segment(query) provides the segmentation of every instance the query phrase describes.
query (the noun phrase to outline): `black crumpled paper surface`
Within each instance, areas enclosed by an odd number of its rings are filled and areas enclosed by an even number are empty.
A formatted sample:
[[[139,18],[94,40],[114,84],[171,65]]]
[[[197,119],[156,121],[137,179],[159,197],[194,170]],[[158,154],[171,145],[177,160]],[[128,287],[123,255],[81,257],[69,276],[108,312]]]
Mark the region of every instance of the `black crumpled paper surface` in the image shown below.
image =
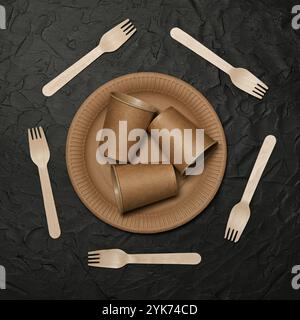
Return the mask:
[[[300,31],[293,30],[291,25],[293,1],[173,0],[135,0],[131,1],[115,0],[1,0],[7,9],[8,29],[0,31],[0,262],[7,270],[7,290],[0,290],[0,299],[238,299],[273,299],[300,298],[300,292],[291,288],[291,267],[300,263],[300,178],[299,165],[300,143],[300,80],[299,75]],[[118,76],[139,71],[155,71],[173,75],[186,81],[202,92],[213,105],[223,124],[228,144],[228,163],[224,180],[218,194],[203,214],[179,229],[157,235],[136,235],[117,230],[94,217],[80,202],[69,181],[65,161],[65,148],[67,132],[74,115],[87,96],[102,84]],[[198,251],[204,260],[199,266],[132,266],[118,270],[87,268],[87,250],[118,247],[130,252],[159,252]],[[139,32],[118,51],[102,57],[51,98],[45,98],[41,92],[42,86],[98,44],[101,35],[113,26],[128,17],[132,18]],[[169,31],[173,26],[179,26],[236,66],[246,67],[270,86],[269,93],[260,101],[237,89],[226,75],[170,38]],[[251,204],[252,216],[239,243],[235,245],[223,239],[225,226],[232,206],[240,199],[263,139],[267,134],[275,134],[278,142]],[[59,240],[51,240],[48,235],[38,175],[29,155],[26,129],[39,125],[45,128],[51,150],[49,169],[63,234]]]

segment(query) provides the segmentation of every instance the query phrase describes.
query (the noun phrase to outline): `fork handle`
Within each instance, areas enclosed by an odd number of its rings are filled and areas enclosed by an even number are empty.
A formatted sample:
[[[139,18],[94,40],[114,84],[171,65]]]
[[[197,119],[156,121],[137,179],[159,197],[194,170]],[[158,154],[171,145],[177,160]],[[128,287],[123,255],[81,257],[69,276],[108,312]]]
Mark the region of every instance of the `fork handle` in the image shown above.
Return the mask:
[[[185,32],[179,28],[175,27],[177,28],[173,28],[170,32],[171,37],[185,46],[197,54],[228,74],[234,67],[221,58],[198,41]]]
[[[51,184],[47,167],[42,167],[40,168],[39,169],[39,173],[42,191],[45,211],[46,212],[46,216],[48,228],[49,233],[52,238],[55,239],[59,237],[61,233],[60,227],[57,214],[54,200],[52,190]]]
[[[264,140],[263,144],[260,150],[257,158],[253,168],[249,179],[242,197],[242,201],[246,202],[246,203],[250,204],[251,200],[259,182],[261,178],[263,172],[274,148],[276,143],[276,138],[272,135],[268,135]]]
[[[197,253],[161,253],[159,254],[129,254],[128,257],[128,263],[141,264],[179,264],[192,265],[199,264],[201,260],[201,256]]]
[[[71,80],[88,66],[94,61],[98,58],[104,53],[100,47],[101,46],[98,46],[92,50],[79,60],[63,72],[56,77],[43,87],[42,91],[45,96],[51,96],[54,94]]]

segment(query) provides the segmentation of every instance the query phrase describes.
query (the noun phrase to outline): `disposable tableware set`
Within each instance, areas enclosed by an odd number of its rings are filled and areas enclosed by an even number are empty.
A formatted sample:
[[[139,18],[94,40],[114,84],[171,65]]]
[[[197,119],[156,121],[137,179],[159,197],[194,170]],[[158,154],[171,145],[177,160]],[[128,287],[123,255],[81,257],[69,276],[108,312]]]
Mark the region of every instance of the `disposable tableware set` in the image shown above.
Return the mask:
[[[226,162],[226,143],[223,129],[213,108],[203,95],[186,83],[173,77],[157,73],[137,73],[118,78],[101,87],[87,99],[79,109],[73,121],[69,131],[66,150],[68,171],[75,191],[91,212],[104,221],[123,230],[141,233],[152,233],[166,231],[182,225],[203,211],[213,198],[223,178]],[[99,129],[109,129],[116,133],[118,144],[121,137],[119,124],[126,121],[128,132],[135,129],[144,130],[145,138],[149,136],[152,129],[167,130],[176,130],[180,133],[190,130],[194,139],[198,129],[204,129],[203,148],[198,151],[196,142],[192,143],[193,156],[191,161],[176,162],[171,156],[168,164],[161,162],[154,164],[129,163],[130,152],[134,143],[130,141],[124,146],[126,157],[121,154],[117,148],[114,154],[104,154],[114,161],[111,165],[101,165],[95,158],[96,151],[105,145],[105,140],[93,141]],[[98,46],[43,87],[42,91],[45,96],[53,95],[104,53],[114,52],[136,33],[136,27],[127,19],[103,35]],[[197,253],[172,253],[128,254],[119,249],[88,251],[88,265],[92,267],[120,268],[128,264],[162,264],[195,265],[200,263],[202,257]],[[250,217],[250,202],[276,143],[276,138],[270,134],[265,139],[259,153],[240,202],[234,206],[230,214],[225,231],[225,239],[235,242],[239,240]],[[170,32],[171,37],[227,73],[236,87],[259,99],[263,98],[269,88],[265,84],[246,69],[235,68],[179,28],[173,28]],[[61,233],[47,167],[50,154],[43,127],[28,129],[29,150],[31,158],[38,168],[49,234],[55,240]],[[206,162],[201,177],[190,179],[187,173],[195,164],[201,155]],[[182,152],[186,144],[185,140],[180,142],[173,139],[170,144],[171,155]],[[163,156],[161,140],[156,140],[156,144],[161,156]],[[152,136],[146,144],[142,138],[139,144],[152,145]],[[102,187],[109,181],[110,188]],[[132,158],[138,155],[133,153]]]

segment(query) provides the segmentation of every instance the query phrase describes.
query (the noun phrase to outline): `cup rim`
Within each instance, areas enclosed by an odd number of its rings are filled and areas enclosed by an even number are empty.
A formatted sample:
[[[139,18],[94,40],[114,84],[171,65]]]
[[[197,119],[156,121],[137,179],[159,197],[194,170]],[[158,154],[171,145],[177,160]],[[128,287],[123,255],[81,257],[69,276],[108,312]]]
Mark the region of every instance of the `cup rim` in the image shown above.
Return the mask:
[[[148,127],[148,130],[152,129],[153,124],[155,124],[163,115],[164,117],[165,112],[166,112],[170,109],[174,109],[175,111],[179,113],[173,106],[170,106],[168,107],[157,115],[150,123]]]
[[[121,92],[116,91],[112,91],[114,92],[111,92],[111,97],[119,101],[128,105],[129,106],[145,111],[155,113],[159,112],[158,111],[156,108],[149,104],[135,97]]]
[[[116,165],[112,165],[111,168],[111,174],[113,186],[115,196],[117,204],[117,206],[120,212],[122,213],[124,212],[124,208],[122,199],[122,195],[121,191],[120,184],[116,168]]]

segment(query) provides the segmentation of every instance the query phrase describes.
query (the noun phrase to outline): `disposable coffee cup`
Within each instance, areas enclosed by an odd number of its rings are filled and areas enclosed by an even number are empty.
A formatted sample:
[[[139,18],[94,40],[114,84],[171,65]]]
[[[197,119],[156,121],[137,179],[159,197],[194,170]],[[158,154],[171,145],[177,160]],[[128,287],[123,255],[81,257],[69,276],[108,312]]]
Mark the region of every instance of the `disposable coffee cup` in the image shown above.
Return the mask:
[[[151,132],[152,129],[157,129],[159,130],[166,129],[170,132],[175,129],[179,136],[183,137],[186,133],[185,129],[192,129],[188,131],[191,133],[190,139],[185,140],[184,138],[177,140],[170,135],[170,146],[169,153],[170,154],[166,155],[168,160],[173,164],[178,171],[182,174],[186,173],[187,168],[192,167],[200,156],[212,146],[217,143],[210,137],[205,133],[201,145],[196,137],[198,128],[189,120],[180,113],[173,107],[169,107],[153,119],[148,128],[148,132],[151,133],[151,137],[155,139],[155,136]],[[185,147],[191,149],[191,156],[189,161],[185,161],[184,153]],[[174,154],[182,155],[180,163],[176,163]],[[159,136],[156,142],[157,142],[162,149],[162,140]]]
[[[146,132],[147,128],[157,111],[157,109],[145,102],[132,96],[119,92],[112,92],[110,102],[108,106],[103,128],[104,129],[110,129],[114,132],[116,137],[115,154],[111,154],[106,150],[103,154],[121,163],[128,163],[128,152],[131,146],[142,142],[142,138],[140,141],[127,141],[128,133],[134,129],[142,129]],[[104,141],[100,141],[100,145],[104,143]]]
[[[128,164],[124,165],[112,165],[112,181],[117,205],[120,212],[122,213],[160,201],[176,195],[178,190],[175,171],[172,165],[168,164],[139,164],[135,165]]]

